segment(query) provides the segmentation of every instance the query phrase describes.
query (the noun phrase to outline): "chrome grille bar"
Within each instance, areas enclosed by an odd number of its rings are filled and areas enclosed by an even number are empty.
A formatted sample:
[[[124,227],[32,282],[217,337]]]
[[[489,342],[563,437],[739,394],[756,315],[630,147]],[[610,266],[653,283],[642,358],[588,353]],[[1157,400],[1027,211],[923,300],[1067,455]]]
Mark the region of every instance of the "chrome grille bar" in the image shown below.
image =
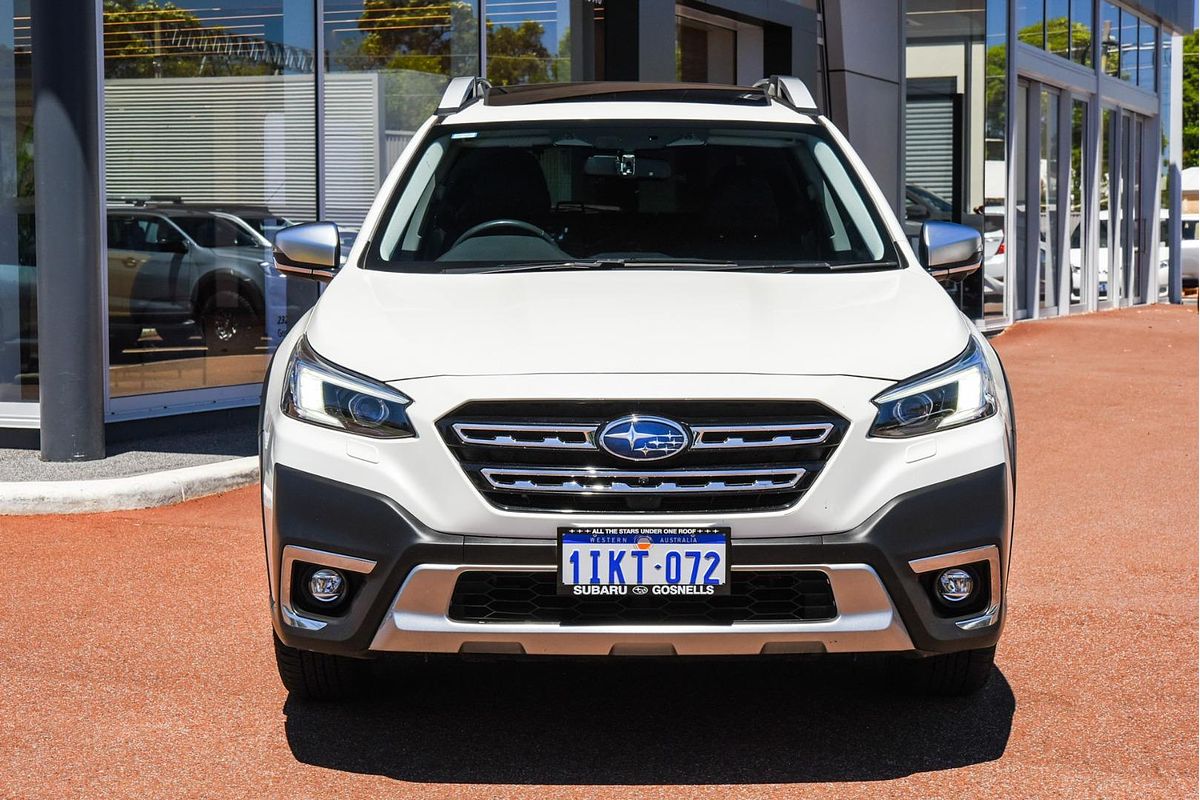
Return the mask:
[[[538,424],[484,423],[454,423],[451,427],[462,444],[486,446],[557,449],[596,450],[595,435],[597,429],[596,425],[560,423]]]
[[[738,425],[704,425],[691,427],[693,435],[691,449],[714,449],[761,448],[787,446],[818,445],[826,441],[834,429],[834,425],[828,422],[787,424],[769,423]]]
[[[737,493],[795,489],[807,471],[798,465],[774,468],[715,468],[648,471],[596,469],[520,468],[481,468],[479,472],[493,489],[518,492],[594,494],[614,494]]]
[[[562,423],[528,424],[498,423],[456,423],[451,426],[460,442],[467,445],[556,449],[596,450],[597,425]],[[772,423],[737,425],[704,425],[692,427],[692,449],[739,449],[813,445],[823,444],[834,430],[833,424],[821,422],[788,424]]]

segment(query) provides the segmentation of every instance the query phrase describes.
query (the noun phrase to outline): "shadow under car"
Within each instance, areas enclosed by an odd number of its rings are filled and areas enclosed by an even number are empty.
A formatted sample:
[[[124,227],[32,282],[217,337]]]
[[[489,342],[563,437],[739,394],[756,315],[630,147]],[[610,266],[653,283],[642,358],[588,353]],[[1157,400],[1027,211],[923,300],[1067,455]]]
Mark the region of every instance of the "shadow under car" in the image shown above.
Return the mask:
[[[1003,755],[1010,733],[1016,698],[998,668],[982,691],[971,697],[947,699],[904,695],[892,690],[877,658],[826,657],[818,661],[762,657],[756,660],[543,660],[479,662],[435,659],[386,666],[379,694],[370,700],[344,704],[305,703],[289,699],[284,707],[287,742],[298,761],[318,766],[415,782],[526,784],[754,784],[880,780],[992,761]]]

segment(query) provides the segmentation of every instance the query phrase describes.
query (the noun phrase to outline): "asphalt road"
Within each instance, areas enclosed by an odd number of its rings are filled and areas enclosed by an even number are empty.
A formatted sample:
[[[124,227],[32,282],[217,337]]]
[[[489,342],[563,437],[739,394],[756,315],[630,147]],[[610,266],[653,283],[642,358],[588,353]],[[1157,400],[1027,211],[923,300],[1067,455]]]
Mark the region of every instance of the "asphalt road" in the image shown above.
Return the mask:
[[[1014,385],[1020,425],[1018,521],[1007,626],[992,681],[981,695],[965,700],[930,700],[894,695],[874,663],[790,662],[427,663],[393,668],[388,692],[376,701],[342,707],[289,702],[273,671],[257,495],[250,489],[169,508],[83,517],[0,518],[0,551],[5,599],[0,605],[0,797],[435,797],[1195,797],[1197,773],[1197,314],[1191,309],[1153,307],[1020,326],[996,339]]]

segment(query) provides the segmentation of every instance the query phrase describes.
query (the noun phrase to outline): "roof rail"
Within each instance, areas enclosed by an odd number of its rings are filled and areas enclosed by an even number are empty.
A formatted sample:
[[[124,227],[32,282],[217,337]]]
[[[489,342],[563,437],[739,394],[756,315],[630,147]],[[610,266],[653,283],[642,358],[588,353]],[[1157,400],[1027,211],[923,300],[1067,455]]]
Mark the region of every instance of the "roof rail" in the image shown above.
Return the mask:
[[[436,110],[437,115],[445,115],[457,112],[474,102],[485,98],[492,87],[486,79],[476,76],[463,76],[452,79],[447,86]]]
[[[792,107],[796,110],[806,113],[819,113],[819,109],[810,91],[802,80],[793,76],[773,75],[755,83],[753,87],[763,89],[767,96],[775,99]]]

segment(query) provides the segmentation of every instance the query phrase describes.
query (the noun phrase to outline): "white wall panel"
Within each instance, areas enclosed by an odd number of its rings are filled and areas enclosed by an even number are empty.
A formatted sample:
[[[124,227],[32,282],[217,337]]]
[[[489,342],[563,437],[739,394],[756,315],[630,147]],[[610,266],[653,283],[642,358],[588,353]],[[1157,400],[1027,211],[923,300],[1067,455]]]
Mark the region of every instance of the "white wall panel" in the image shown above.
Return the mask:
[[[109,196],[180,196],[186,202],[264,205],[295,220],[311,220],[315,214],[315,92],[312,76],[218,77],[111,80],[105,82],[106,177]],[[333,73],[326,77],[326,207],[329,220],[356,227],[365,214],[382,179],[384,151],[380,81],[377,73]]]

